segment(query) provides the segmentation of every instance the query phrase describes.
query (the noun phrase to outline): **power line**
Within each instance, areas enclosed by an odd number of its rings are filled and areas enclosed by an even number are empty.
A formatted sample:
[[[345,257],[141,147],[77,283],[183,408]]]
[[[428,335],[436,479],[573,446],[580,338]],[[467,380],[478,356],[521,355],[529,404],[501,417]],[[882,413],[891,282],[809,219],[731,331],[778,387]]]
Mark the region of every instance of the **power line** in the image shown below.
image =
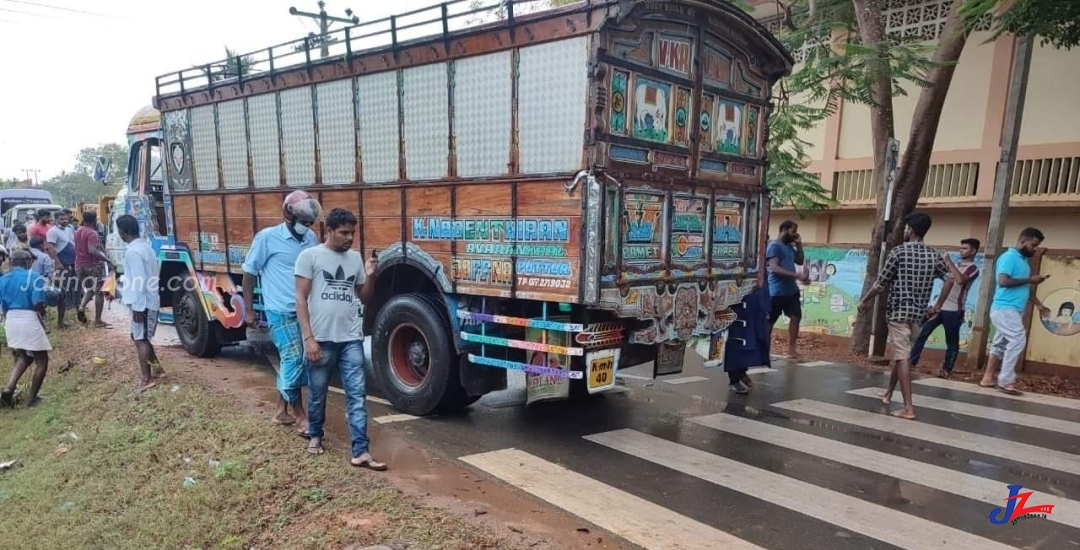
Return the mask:
[[[128,19],[119,16],[82,10],[71,8],[40,3],[23,0],[2,0],[7,2],[50,9],[99,17],[126,20]]]
[[[8,12],[13,13],[24,15],[29,15],[38,17],[55,19],[59,19],[58,17],[45,14],[42,14],[17,10],[6,8],[0,8],[0,11]]]

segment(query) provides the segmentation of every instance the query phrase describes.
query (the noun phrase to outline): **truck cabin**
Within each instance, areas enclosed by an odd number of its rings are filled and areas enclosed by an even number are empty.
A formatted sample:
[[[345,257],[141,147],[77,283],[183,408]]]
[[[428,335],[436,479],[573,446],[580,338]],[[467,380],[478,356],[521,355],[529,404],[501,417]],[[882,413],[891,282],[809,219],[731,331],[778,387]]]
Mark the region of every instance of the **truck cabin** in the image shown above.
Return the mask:
[[[161,153],[163,138],[161,131],[161,114],[151,106],[146,106],[138,111],[130,121],[127,131],[129,149],[127,170],[126,193],[123,214],[131,214],[138,219],[144,236],[164,236],[168,227],[164,193],[164,177],[161,160]]]

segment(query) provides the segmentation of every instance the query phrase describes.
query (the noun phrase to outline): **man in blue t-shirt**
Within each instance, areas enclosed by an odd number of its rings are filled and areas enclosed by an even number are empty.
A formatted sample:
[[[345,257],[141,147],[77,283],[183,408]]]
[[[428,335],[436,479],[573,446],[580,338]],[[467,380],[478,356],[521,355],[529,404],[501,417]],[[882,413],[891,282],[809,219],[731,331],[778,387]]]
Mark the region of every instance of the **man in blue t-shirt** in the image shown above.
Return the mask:
[[[766,252],[768,271],[768,281],[771,298],[771,309],[769,317],[770,326],[774,326],[782,313],[789,318],[789,331],[788,356],[792,359],[798,359],[797,342],[801,317],[801,297],[797,280],[807,281],[808,277],[805,272],[801,275],[796,272],[796,265],[804,264],[804,254],[797,223],[788,219],[780,224],[778,238],[769,242]]]
[[[1038,228],[1028,227],[1020,233],[1018,245],[1005,251],[994,263],[997,286],[991,306],[990,318],[995,330],[990,357],[980,385],[984,387],[996,387],[1003,392],[1015,395],[1021,393],[1015,389],[1015,368],[1026,345],[1026,334],[1022,316],[1030,299],[1044,318],[1049,317],[1050,311],[1031,291],[1033,287],[1048,279],[1049,275],[1032,275],[1027,259],[1032,257],[1044,239],[1044,235]],[[995,384],[994,374],[1000,364],[1000,371]]]

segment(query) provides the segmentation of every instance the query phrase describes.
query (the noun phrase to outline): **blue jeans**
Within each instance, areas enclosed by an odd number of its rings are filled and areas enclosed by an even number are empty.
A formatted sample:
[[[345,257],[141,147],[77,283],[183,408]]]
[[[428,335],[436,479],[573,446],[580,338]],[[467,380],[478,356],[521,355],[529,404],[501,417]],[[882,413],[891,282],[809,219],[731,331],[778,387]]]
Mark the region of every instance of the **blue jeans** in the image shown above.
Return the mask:
[[[320,342],[322,357],[320,362],[308,365],[309,407],[308,411],[309,431],[312,437],[324,437],[323,427],[325,419],[326,398],[333,368],[338,367],[346,399],[347,418],[352,441],[351,445],[353,457],[358,457],[369,450],[369,441],[367,433],[366,393],[365,382],[365,360],[362,340],[341,343],[329,342]]]
[[[909,359],[911,365],[917,365],[926,341],[939,326],[943,326],[945,331],[946,347],[947,347],[942,368],[947,374],[952,372],[959,353],[959,334],[963,321],[963,311],[940,311],[938,315],[922,324],[921,333],[912,348]]]

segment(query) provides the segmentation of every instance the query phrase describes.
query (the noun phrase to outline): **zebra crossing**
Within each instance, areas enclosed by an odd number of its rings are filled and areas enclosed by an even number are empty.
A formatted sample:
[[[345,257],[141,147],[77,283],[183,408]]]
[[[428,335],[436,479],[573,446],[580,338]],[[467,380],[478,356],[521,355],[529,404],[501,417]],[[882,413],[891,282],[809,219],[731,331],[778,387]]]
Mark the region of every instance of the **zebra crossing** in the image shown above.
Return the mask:
[[[1009,396],[955,381],[928,379],[916,384],[915,403],[920,420],[908,421],[885,414],[876,388],[852,389],[828,401],[819,397],[772,399],[764,412],[749,406],[682,418],[672,426],[642,426],[581,430],[581,444],[571,453],[560,452],[523,440],[518,446],[460,456],[461,461],[647,550],[857,548],[949,549],[1080,548],[1080,402],[1037,395]],[[1018,506],[1052,505],[1052,513],[997,525],[990,521],[995,509],[1006,509],[1011,485],[1022,485]],[[1040,438],[1015,441],[1016,430],[1039,434]],[[609,465],[629,461],[621,473]]]

